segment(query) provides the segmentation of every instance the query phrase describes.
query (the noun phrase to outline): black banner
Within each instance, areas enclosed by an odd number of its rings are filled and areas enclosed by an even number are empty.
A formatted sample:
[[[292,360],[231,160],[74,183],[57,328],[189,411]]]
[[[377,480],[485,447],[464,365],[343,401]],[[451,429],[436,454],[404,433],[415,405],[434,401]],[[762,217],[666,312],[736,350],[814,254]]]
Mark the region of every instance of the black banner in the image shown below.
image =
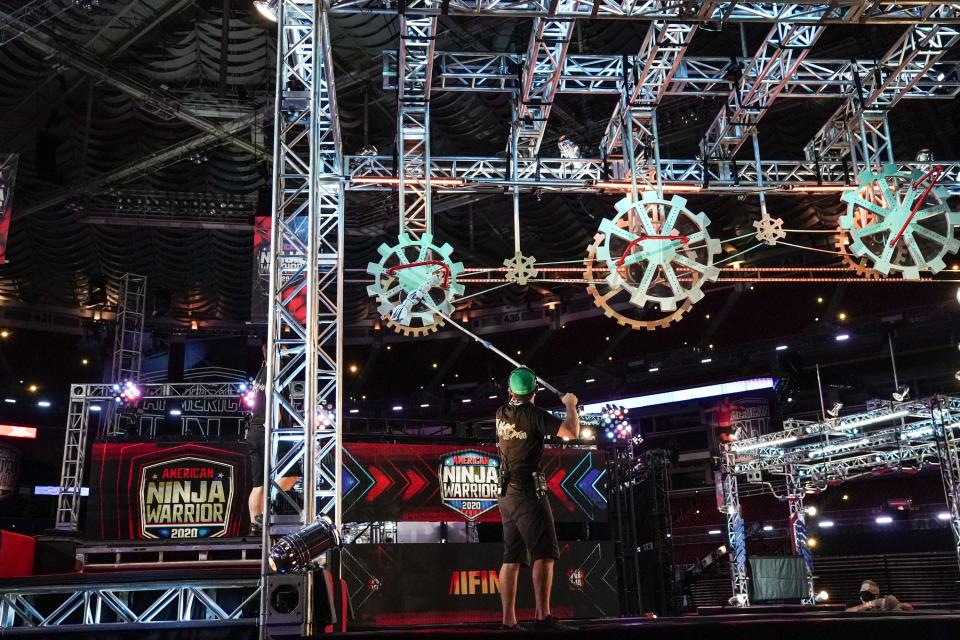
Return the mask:
[[[502,562],[503,546],[499,543],[468,543],[464,544],[409,544],[349,545],[343,553],[343,574],[347,582],[356,618],[354,625],[370,627],[398,624],[433,624],[493,621],[499,620],[501,615],[498,572]],[[552,612],[560,618],[592,618],[618,615],[618,594],[613,542],[561,542],[560,557],[555,566],[552,599]],[[522,570],[518,585],[517,610],[520,620],[533,618],[534,601],[529,570]]]

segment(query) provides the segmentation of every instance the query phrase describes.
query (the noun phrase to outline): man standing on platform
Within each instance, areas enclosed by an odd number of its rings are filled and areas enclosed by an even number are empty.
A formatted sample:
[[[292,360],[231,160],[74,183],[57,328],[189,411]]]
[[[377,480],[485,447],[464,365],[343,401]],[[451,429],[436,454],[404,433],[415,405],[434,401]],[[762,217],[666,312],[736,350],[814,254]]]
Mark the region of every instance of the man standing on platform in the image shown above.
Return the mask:
[[[263,345],[262,350],[264,361],[254,381],[255,398],[249,419],[246,438],[250,451],[250,459],[252,470],[252,489],[248,498],[248,505],[250,520],[250,535],[261,535],[263,526],[263,509],[265,497],[264,486],[265,422],[267,413],[266,400],[266,345]],[[280,478],[278,483],[282,491],[290,491],[299,479],[298,474]]]
[[[561,398],[566,410],[565,418],[561,419],[534,405],[537,382],[535,374],[524,366],[511,372],[508,382],[510,402],[499,408],[496,415],[497,440],[501,456],[500,495],[498,505],[502,515],[504,544],[504,560],[499,576],[504,628],[518,629],[515,606],[519,568],[533,563],[532,575],[536,605],[536,620],[531,626],[536,629],[573,629],[559,623],[549,610],[554,563],[560,554],[551,508],[546,495],[546,483],[541,464],[545,436],[555,436],[577,439],[580,429],[577,411],[577,398],[572,394],[566,394]]]

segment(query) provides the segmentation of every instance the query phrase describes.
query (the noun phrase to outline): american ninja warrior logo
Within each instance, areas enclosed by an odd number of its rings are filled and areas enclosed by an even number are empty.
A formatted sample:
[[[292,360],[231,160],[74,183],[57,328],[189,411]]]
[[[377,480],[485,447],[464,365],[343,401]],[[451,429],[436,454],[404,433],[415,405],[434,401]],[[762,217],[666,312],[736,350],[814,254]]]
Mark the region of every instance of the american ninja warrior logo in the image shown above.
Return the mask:
[[[497,505],[500,464],[499,458],[484,452],[472,450],[465,450],[452,453],[441,458],[438,474],[440,485],[440,493],[443,504],[457,512],[469,520],[474,520]]]
[[[222,536],[226,532],[234,496],[234,469],[233,465],[197,457],[185,457],[146,466],[142,469],[140,491],[141,531],[143,537],[154,539],[210,538]]]

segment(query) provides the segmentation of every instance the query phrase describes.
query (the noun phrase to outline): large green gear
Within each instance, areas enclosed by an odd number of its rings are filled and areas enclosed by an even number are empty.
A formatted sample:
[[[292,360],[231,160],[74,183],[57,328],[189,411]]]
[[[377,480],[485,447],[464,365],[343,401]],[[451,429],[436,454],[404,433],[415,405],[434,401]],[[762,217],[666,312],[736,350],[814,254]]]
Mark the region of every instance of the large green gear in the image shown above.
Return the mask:
[[[865,259],[874,270],[887,276],[892,271],[899,272],[905,280],[919,280],[921,271],[936,273],[946,268],[945,255],[960,251],[960,241],[955,236],[954,227],[960,223],[960,213],[951,212],[947,203],[949,194],[945,188],[933,187],[912,219],[911,213],[917,201],[927,188],[923,173],[919,171],[899,171],[895,165],[887,164],[878,171],[869,168],[858,174],[859,188],[844,193],[841,199],[848,204],[846,213],[839,220],[840,228],[850,236],[849,251],[855,256]]]
[[[368,294],[377,300],[379,314],[385,319],[388,326],[405,335],[422,335],[434,331],[443,324],[443,318],[423,302],[429,301],[429,305],[447,315],[454,313],[453,300],[464,292],[464,286],[456,282],[463,269],[463,263],[451,261],[453,248],[448,242],[439,247],[433,243],[433,234],[425,233],[418,239],[414,239],[404,232],[400,232],[397,245],[381,244],[378,248],[380,261],[368,263],[367,273],[374,276],[374,283],[367,287]],[[423,301],[414,304],[409,311],[409,320],[401,322],[391,318],[391,313],[406,300],[408,295],[419,289],[425,289]],[[448,270],[446,286],[431,286],[431,280],[444,270]],[[407,267],[402,266],[426,261],[435,261],[444,264],[445,268],[434,263]]]
[[[596,251],[596,259],[606,263],[610,271],[605,281],[612,291],[622,289],[630,294],[630,304],[642,308],[652,302],[663,312],[673,312],[686,302],[694,303],[703,298],[702,286],[705,282],[714,281],[719,277],[719,269],[713,265],[714,257],[721,252],[721,241],[711,238],[706,230],[711,220],[703,213],[692,213],[686,206],[687,200],[677,195],[668,200],[648,190],[636,203],[626,197],[616,203],[617,216],[602,221],[599,230],[605,236]],[[699,274],[683,282],[677,273],[678,269]]]

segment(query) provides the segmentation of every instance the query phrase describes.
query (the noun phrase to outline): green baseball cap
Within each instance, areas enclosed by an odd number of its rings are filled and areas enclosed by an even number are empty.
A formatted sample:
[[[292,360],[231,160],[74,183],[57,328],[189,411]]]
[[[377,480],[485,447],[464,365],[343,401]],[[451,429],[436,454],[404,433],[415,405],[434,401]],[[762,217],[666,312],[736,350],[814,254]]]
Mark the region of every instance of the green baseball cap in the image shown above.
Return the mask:
[[[536,377],[533,371],[526,367],[521,367],[512,371],[508,380],[508,384],[510,391],[519,396],[523,396],[531,394],[535,392],[537,387],[537,382]]]

